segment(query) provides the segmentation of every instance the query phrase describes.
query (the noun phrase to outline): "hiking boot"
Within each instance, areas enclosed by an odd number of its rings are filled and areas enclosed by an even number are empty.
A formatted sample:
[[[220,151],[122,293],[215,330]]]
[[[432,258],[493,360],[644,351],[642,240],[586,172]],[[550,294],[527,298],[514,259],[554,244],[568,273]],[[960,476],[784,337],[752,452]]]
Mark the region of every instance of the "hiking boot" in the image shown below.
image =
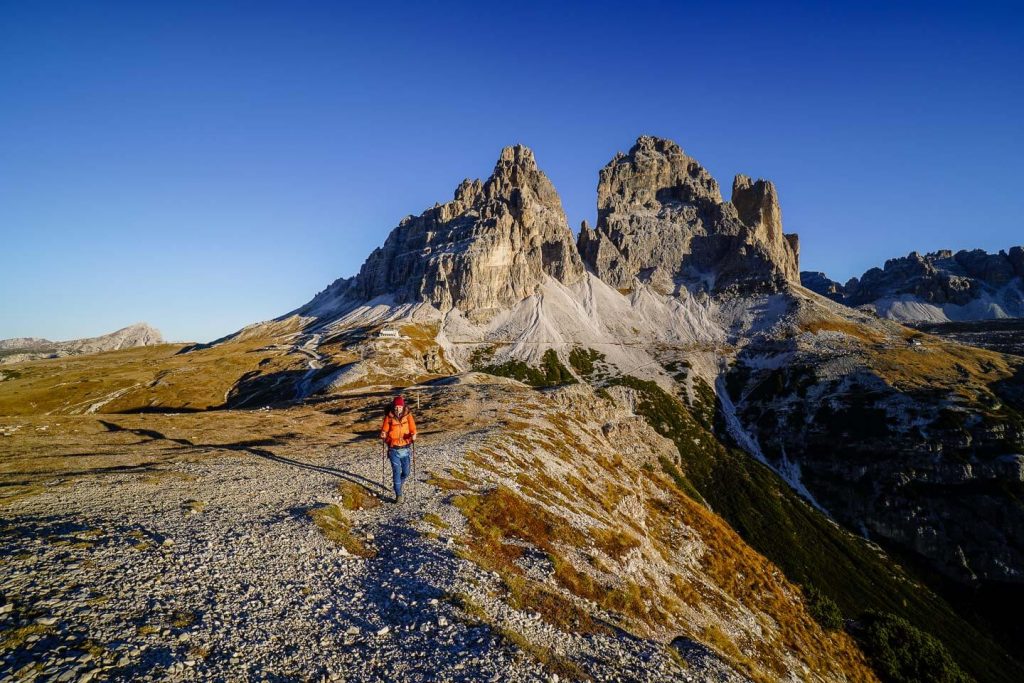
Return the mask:
[[[397,504],[401,503],[403,498],[402,494],[397,494],[396,493],[394,502]]]

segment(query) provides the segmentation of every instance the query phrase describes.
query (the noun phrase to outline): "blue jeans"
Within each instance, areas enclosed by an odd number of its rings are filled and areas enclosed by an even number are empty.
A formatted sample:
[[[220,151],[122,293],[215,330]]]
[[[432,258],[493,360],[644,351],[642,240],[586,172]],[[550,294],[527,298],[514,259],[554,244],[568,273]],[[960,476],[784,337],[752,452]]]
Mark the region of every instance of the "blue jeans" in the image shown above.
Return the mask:
[[[396,496],[400,495],[403,482],[410,476],[411,466],[410,448],[406,446],[404,447],[388,447],[388,456],[391,463],[393,475],[393,485]]]

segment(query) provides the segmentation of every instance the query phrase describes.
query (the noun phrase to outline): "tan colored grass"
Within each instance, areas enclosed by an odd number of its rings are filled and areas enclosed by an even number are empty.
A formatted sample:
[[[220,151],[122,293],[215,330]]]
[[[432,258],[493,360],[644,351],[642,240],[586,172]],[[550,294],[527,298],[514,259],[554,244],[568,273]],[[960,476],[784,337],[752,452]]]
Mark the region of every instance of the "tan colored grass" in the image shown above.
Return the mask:
[[[802,331],[814,334],[824,331],[838,332],[858,339],[868,343],[882,343],[886,338],[881,334],[872,330],[866,326],[839,319],[820,318],[803,322],[800,327]]]
[[[340,504],[342,508],[352,511],[377,508],[381,503],[380,499],[365,487],[349,480],[344,480],[338,483],[337,489],[340,496]]]
[[[310,510],[306,513],[328,540],[344,548],[352,555],[367,558],[376,556],[376,551],[366,546],[362,540],[352,534],[349,521],[344,512],[338,505],[332,504]]]

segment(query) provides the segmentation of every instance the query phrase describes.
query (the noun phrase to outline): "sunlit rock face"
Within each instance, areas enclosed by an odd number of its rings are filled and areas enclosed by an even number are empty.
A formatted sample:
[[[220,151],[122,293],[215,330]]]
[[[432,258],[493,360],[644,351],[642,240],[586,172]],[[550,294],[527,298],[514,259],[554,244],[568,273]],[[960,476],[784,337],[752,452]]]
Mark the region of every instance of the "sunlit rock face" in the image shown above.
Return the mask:
[[[677,293],[680,287],[720,290],[731,288],[777,290],[787,282],[799,282],[797,235],[784,235],[777,193],[772,183],[739,175],[734,181],[732,202],[723,201],[719,187],[712,175],[672,141],[643,135],[627,154],[617,154],[600,172],[598,191],[598,218],[596,227],[582,226],[577,243],[584,262],[601,278],[618,289],[631,289],[635,277],[665,293]]]
[[[557,192],[545,174],[538,169],[531,149],[518,145],[504,148],[492,174],[486,181],[466,180],[459,185],[452,201],[433,207],[416,217],[408,216],[389,234],[383,246],[372,251],[358,274],[347,283],[346,297],[366,301],[382,295],[392,295],[396,302],[428,302],[442,310],[457,308],[472,319],[483,320],[531,295],[547,274],[568,285],[582,279],[584,271]]]

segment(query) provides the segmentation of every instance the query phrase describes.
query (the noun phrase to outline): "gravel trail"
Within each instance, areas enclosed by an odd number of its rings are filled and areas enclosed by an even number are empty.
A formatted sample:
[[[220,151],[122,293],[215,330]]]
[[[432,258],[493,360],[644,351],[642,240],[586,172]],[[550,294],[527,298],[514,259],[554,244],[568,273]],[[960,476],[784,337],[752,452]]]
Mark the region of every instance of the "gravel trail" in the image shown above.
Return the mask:
[[[155,475],[118,471],[71,481],[7,507],[0,522],[0,645],[0,681],[182,680],[237,681],[550,681],[558,679],[495,629],[465,614],[453,596],[469,595],[477,602],[500,600],[499,579],[457,555],[455,539],[465,520],[448,501],[450,493],[428,483],[429,473],[466,465],[462,455],[478,446],[486,432],[466,431],[420,440],[414,484],[401,504],[391,502],[389,466],[387,491],[382,487],[379,442],[371,438],[297,457],[279,456],[255,440],[211,457],[179,462]],[[573,654],[596,680],[733,680],[713,656],[691,643],[684,652],[692,667],[682,675],[660,645],[627,635],[587,637],[555,631],[532,615],[512,613],[518,629]],[[325,537],[307,512],[338,501],[341,481],[355,482],[382,501],[379,506],[349,512],[352,533],[377,552],[374,558],[355,557]],[[443,520],[442,528],[423,521],[428,512]],[[187,440],[166,447],[189,450]]]

